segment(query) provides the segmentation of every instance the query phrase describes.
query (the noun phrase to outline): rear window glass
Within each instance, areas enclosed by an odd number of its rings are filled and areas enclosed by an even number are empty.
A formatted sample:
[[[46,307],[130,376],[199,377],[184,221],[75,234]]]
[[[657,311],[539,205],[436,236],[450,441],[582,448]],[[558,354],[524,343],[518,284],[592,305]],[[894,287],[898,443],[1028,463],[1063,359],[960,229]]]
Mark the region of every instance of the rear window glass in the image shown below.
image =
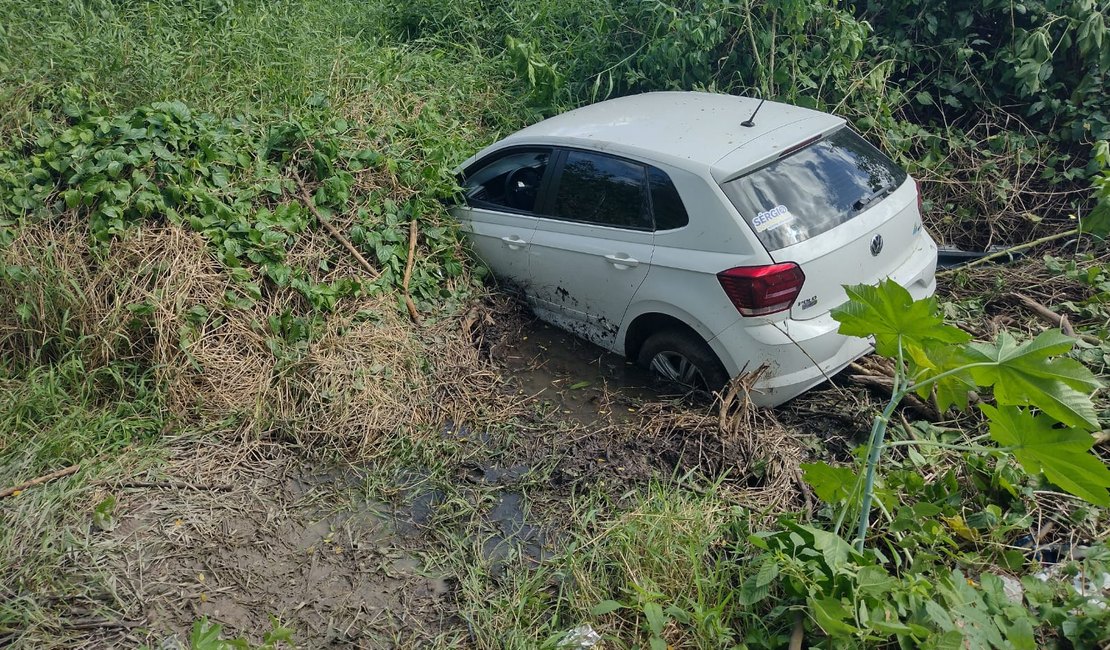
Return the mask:
[[[908,175],[881,152],[849,129],[845,128],[819,141],[755,171],[722,184],[723,190],[742,216],[746,219],[768,250],[777,250],[819,235],[857,216],[904,182]]]
[[[677,190],[666,173],[659,169],[652,167],[648,167],[648,174],[655,228],[659,230],[667,230],[682,227],[689,223],[688,215]]]

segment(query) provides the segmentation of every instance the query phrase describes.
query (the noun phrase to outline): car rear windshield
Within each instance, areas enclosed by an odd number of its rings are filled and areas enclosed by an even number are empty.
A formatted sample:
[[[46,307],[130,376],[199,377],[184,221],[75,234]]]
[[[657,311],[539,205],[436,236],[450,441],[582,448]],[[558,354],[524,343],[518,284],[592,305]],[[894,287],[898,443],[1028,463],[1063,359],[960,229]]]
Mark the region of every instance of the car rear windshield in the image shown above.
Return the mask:
[[[908,175],[877,149],[849,129],[844,128],[831,135],[791,153],[755,171],[726,182],[721,187],[739,212],[751,226],[769,252],[790,246],[828,231],[862,213],[904,182]]]

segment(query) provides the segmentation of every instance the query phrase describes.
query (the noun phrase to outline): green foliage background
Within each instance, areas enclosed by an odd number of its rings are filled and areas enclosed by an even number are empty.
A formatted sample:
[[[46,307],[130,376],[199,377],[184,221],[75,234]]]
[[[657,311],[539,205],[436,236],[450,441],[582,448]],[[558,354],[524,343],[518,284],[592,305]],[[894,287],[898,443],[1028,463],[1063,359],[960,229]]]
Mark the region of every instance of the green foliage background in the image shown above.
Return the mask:
[[[228,304],[246,309],[272,287],[292,287],[308,307],[267,324],[272,332],[298,343],[310,337],[312,317],[356,296],[397,291],[406,255],[405,223],[419,221],[423,245],[411,288],[422,313],[455,310],[472,295],[471,269],[441,202],[454,194],[453,167],[482,145],[544,116],[609,97],[664,88],[753,94],[836,112],[889,152],[924,184],[927,226],[945,242],[977,247],[1018,242],[1093,222],[1110,223],[1110,102],[1105,91],[1110,55],[1107,0],[950,2],[896,0],[850,5],[830,0],[414,0],[410,2],[343,0],[0,0],[0,248],[27,223],[79,218],[100,242],[143,224],[171,222],[199,231],[237,282]],[[749,511],[722,505],[711,489],[693,494],[653,487],[632,514],[587,514],[584,534],[547,565],[507,580],[489,581],[468,565],[460,611],[479,646],[556,648],[569,626],[592,619],[625,645],[783,647],[798,612],[807,612],[807,638],[828,647],[891,646],[926,639],[935,647],[1086,647],[1106,641],[1107,613],[1063,584],[1024,579],[1028,607],[1013,607],[992,570],[1027,572],[1029,561],[1012,541],[1033,524],[1027,506],[1040,484],[991,453],[943,456],[964,442],[963,431],[914,426],[917,435],[938,445],[900,458],[880,475],[875,496],[885,518],[871,548],[860,553],[828,531],[790,523],[777,532],[760,532]],[[164,399],[147,368],[120,363],[92,369],[57,349],[25,366],[0,358],[0,405],[10,430],[27,432],[18,450],[0,440],[0,468],[27,476],[159,437]],[[384,271],[378,280],[317,283],[286,258],[296,238],[318,224],[293,200],[300,179],[313,187],[315,204],[327,214],[354,211],[347,236]],[[830,521],[847,501],[854,467],[806,467]],[[0,631],[33,619],[35,605],[13,599],[0,606]],[[1105,413],[1084,402],[1082,411],[1058,410],[1058,420],[1105,427]],[[43,282],[18,268],[0,267],[0,287]],[[1106,570],[1107,554],[1099,547],[1088,563],[1067,565],[1069,575]],[[371,173],[390,179],[387,192],[368,191],[357,179]],[[46,562],[23,571],[45,581],[55,569]],[[1003,340],[967,349],[983,356],[1008,346]],[[993,438],[1029,452],[1011,430]],[[1069,513],[1078,525],[1098,517],[1097,509]],[[1104,471],[1088,498],[1105,501]],[[1071,437],[1090,466],[1088,438]],[[0,532],[3,547],[19,542],[11,528]],[[1045,459],[1024,454],[1017,463],[1036,466]],[[1106,349],[1094,346],[1082,352],[1105,360]],[[1082,307],[1104,319],[1098,301]],[[1105,264],[1089,281],[1105,284]],[[971,568],[988,577],[969,583]]]

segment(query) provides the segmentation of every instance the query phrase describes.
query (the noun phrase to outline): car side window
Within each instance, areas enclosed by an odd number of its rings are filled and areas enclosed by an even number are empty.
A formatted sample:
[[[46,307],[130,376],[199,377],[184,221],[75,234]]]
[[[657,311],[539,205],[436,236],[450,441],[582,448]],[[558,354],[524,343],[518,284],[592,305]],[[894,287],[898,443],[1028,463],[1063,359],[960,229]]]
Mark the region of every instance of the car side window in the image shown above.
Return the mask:
[[[463,189],[467,204],[471,206],[526,212],[535,212],[540,187],[551,155],[550,149],[523,150],[509,152],[492,160],[479,162],[474,171],[466,173],[463,182]]]
[[[654,167],[649,167],[647,173],[650,190],[653,216],[656,230],[667,230],[679,228],[688,225],[689,217],[678,191],[668,175],[663,171]]]
[[[652,230],[652,222],[647,202],[646,181],[646,171],[643,165],[602,154],[572,150],[567,153],[554,203],[553,215],[557,218],[608,226],[641,230]]]

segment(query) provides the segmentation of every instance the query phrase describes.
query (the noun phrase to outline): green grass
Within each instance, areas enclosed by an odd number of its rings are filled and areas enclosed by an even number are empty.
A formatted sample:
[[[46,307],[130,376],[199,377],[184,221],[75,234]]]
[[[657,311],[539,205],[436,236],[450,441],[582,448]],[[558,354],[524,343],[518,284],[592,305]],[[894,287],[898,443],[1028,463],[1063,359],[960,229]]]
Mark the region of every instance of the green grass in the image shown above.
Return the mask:
[[[297,114],[313,96],[326,96],[341,113],[384,107],[401,114],[418,109],[423,103],[450,104],[452,112],[478,117],[456,127],[469,131],[485,117],[503,125],[508,105],[488,110],[506,77],[503,66],[467,50],[446,51],[392,43],[384,40],[381,3],[349,0],[299,2],[294,0],[233,2],[222,0],[115,2],[108,0],[73,0],[55,3],[0,0],[0,13],[6,17],[0,39],[0,126],[4,131],[21,128],[50,95],[63,87],[77,87],[108,109],[120,110],[164,100],[180,100],[197,110],[223,115],[246,113]]]
[[[75,474],[26,490],[0,502],[0,641],[14,632],[15,640],[32,629],[49,637],[63,634],[56,611],[59,597],[75,606],[100,603],[96,597],[85,598],[106,588],[94,567],[83,566],[79,573],[64,568],[89,556],[95,478],[117,465],[129,449],[140,449],[138,456],[148,463],[157,459],[157,449],[152,446],[164,425],[162,397],[146,373],[132,367],[112,366],[90,369],[73,355],[55,363],[18,368],[0,368],[0,430],[5,431],[0,447],[0,486],[15,485],[77,463],[81,467]]]
[[[618,500],[599,487],[567,503],[563,521],[567,535],[558,546],[558,553],[538,567],[524,559],[502,578],[492,579],[480,564],[471,560],[461,565],[462,612],[479,646],[517,648],[555,647],[569,630],[588,624],[616,647],[647,647],[655,638],[679,647],[714,648],[734,646],[747,638],[767,638],[768,633],[753,612],[736,601],[735,593],[749,571],[744,563],[749,514],[712,489],[700,490],[677,480],[655,482]]]
[[[0,450],[0,484],[6,484],[19,475],[31,477],[65,466],[89,460],[98,461],[127,446],[153,439],[164,425],[162,399],[150,377],[135,368],[112,366],[89,369],[77,357],[70,357],[49,365],[34,365],[22,371],[10,370],[0,376],[0,425],[7,434]]]
[[[418,163],[411,168],[439,175],[499,135],[608,87],[649,88],[654,84],[690,86],[648,75],[683,60],[651,49],[660,44],[680,46],[688,34],[665,28],[666,39],[651,39],[639,27],[600,13],[611,3],[598,0],[559,3],[539,0],[504,5],[473,0],[397,3],[351,0],[0,0],[0,149],[40,127],[48,131],[66,123],[65,105],[77,96],[94,109],[116,115],[157,101],[174,100],[221,118],[243,115],[260,127],[318,112],[349,122],[368,141],[386,144],[390,158]],[[631,648],[666,642],[678,647],[714,648],[747,642],[756,647],[784,647],[789,611],[763,620],[735,596],[752,572],[747,535],[753,531],[749,513],[716,489],[671,478],[615,492],[598,483],[568,497],[548,485],[554,459],[514,487],[533,505],[528,517],[554,531],[552,556],[539,564],[518,556],[497,567],[481,551],[489,512],[504,489],[465,480],[473,465],[508,462],[520,447],[539,443],[557,450],[565,439],[555,411],[540,414],[548,431],[515,437],[516,422],[479,423],[497,440],[489,445],[441,438],[435,430],[422,441],[401,436],[366,467],[366,484],[350,498],[404,505],[415,490],[437,490],[443,495],[419,544],[430,568],[457,578],[458,626],[442,632],[441,645],[510,648],[554,647],[566,631],[587,623],[606,636],[606,647]],[[88,348],[72,330],[20,336],[19,360],[0,357],[0,488],[80,462],[82,471],[0,502],[0,644],[13,638],[32,648],[45,639],[64,645],[65,602],[104,607],[107,585],[88,562],[93,511],[100,496],[93,482],[127,465],[159,462],[161,433],[167,425],[165,398],[150,369],[128,360],[93,367],[75,353]],[[59,276],[50,276],[61,331],[81,293]],[[659,30],[671,24],[667,8],[647,3],[612,15],[652,14]],[[584,77],[565,81],[542,72],[545,59]],[[518,36],[536,49],[518,48],[516,63],[502,49],[505,36]],[[540,71],[536,82],[527,82],[527,66]]]

